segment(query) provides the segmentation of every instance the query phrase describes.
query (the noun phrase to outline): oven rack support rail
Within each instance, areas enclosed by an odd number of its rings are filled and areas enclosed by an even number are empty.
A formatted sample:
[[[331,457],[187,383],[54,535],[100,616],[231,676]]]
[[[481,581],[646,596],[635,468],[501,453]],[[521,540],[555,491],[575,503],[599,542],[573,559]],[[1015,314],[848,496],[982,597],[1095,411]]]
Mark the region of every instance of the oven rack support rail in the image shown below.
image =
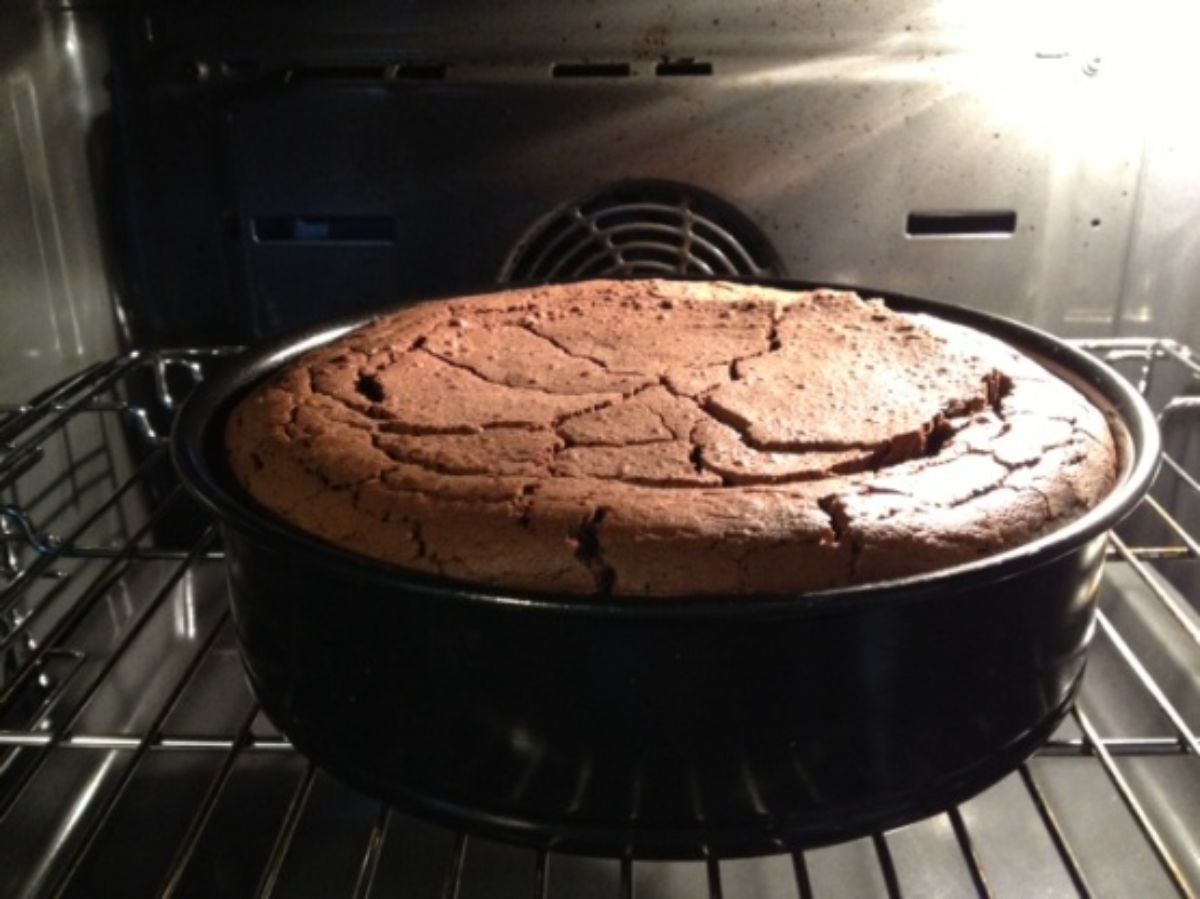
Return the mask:
[[[144,767],[176,753],[205,759],[207,776],[196,790],[160,864],[146,874],[150,895],[190,895],[189,875],[210,854],[229,813],[222,798],[241,789],[256,758],[285,759],[292,773],[252,870],[252,895],[281,895],[304,862],[298,847],[311,808],[329,788],[323,776],[273,729],[241,685],[234,702],[206,688],[217,669],[229,671],[234,659],[218,537],[174,480],[166,450],[169,422],[188,389],[237,347],[136,351],[94,364],[24,402],[0,405],[0,841],[13,852],[0,867],[0,895],[86,895],[115,831],[127,826]],[[1140,788],[1124,761],[1170,757],[1186,765],[1191,784],[1200,784],[1200,741],[1195,724],[1200,697],[1163,681],[1161,663],[1123,629],[1119,609],[1101,607],[1097,630],[1140,693],[1137,700],[1167,724],[1164,734],[1109,733],[1082,701],[1054,738],[1016,774],[1059,865],[1058,880],[1083,897],[1111,893],[1107,884],[1094,882],[1047,783],[1043,760],[1077,758],[1093,761],[1136,830],[1159,875],[1159,885],[1180,896],[1200,896],[1200,832],[1192,831],[1190,848],[1163,830],[1155,796]],[[1161,497],[1150,496],[1136,514],[1150,516],[1161,539],[1135,543],[1113,533],[1108,550],[1110,566],[1125,569],[1175,629],[1172,638],[1188,652],[1200,652],[1200,617],[1162,571],[1200,561],[1200,539]],[[503,895],[562,896],[560,871],[580,868],[581,859],[520,849],[521,870],[515,878],[505,847],[447,831],[423,882],[439,897],[478,895],[479,857],[507,870]],[[1199,434],[1200,364],[1191,350],[1171,340],[1103,339],[1076,343],[1122,370],[1149,396],[1164,379],[1183,386],[1158,405],[1164,429],[1182,424]],[[594,894],[630,899],[648,883],[650,896],[706,894],[717,899],[746,894],[745,864],[713,858],[697,863],[653,863],[624,859],[584,866]],[[373,801],[359,823],[358,850],[344,861],[346,896],[381,896],[395,836],[411,839],[417,823]],[[989,867],[967,814],[955,806],[938,816],[958,854],[970,892],[996,896],[997,869]],[[63,803],[67,811],[50,824],[33,814],[50,769],[80,755],[105,759]],[[892,832],[863,840],[856,858],[874,863],[869,878],[882,896],[908,895]],[[823,896],[807,851],[771,859],[773,895]],[[178,636],[169,663],[131,683],[127,678],[150,635],[160,631]],[[1167,481],[1200,511],[1200,481],[1182,460],[1167,454],[1157,488]],[[154,536],[165,520],[188,513],[199,526],[184,545],[162,545]],[[221,708],[222,728],[188,727],[196,708]],[[91,649],[85,635],[107,616],[107,639]],[[79,431],[100,437],[80,449]]]

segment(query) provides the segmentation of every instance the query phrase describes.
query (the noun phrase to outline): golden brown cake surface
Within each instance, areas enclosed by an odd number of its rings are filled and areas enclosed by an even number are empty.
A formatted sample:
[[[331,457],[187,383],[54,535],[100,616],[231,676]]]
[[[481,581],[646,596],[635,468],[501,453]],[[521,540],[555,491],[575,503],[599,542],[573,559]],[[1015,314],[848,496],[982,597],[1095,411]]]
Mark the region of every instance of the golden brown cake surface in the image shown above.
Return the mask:
[[[414,305],[305,356],[254,390],[232,413],[226,434],[232,470],[259,504],[327,542],[404,568],[494,586],[561,593],[635,595],[781,593],[861,583],[938,569],[1016,546],[1071,520],[1096,503],[1115,483],[1118,456],[1104,416],[1072,387],[999,341],[941,320],[892,312],[879,301],[833,291],[798,293],[732,284],[659,281],[591,281]]]

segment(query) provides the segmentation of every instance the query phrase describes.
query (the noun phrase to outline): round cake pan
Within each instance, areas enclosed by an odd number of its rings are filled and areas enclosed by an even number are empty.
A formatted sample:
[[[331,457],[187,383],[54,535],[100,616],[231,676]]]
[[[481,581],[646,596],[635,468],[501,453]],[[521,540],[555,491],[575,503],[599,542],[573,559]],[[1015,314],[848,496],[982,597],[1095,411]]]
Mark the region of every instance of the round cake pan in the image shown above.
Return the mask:
[[[1083,673],[1107,533],[1147,491],[1158,464],[1159,442],[1153,414],[1130,384],[1093,358],[1040,331],[977,311],[871,290],[848,288],[885,299],[894,310],[930,314],[978,329],[1017,347],[1085,391],[1110,419],[1123,458],[1119,485],[1098,506],[1067,526],[1020,547],[960,567],[884,583],[793,596],[606,600],[512,593],[402,572],[318,541],[259,508],[239,488],[226,465],[222,434],[230,409],[258,381],[289,361],[367,321],[342,322],[245,354],[196,390],[177,420],[171,448],[187,487],[220,522],[232,591],[233,614],[247,675],[263,709],[296,746],[332,774],[407,811],[493,837],[584,853],[647,857],[734,856],[808,847],[893,827],[960,802],[1013,770],[1046,739],[1067,711]],[[800,290],[818,285],[773,280],[769,286]]]

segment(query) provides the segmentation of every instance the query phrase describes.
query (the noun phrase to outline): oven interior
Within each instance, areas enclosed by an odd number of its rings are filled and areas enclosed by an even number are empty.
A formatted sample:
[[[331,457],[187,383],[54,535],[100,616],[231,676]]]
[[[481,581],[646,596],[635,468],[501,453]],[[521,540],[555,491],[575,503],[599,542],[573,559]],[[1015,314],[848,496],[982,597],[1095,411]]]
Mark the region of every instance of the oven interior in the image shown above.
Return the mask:
[[[994,12],[955,2],[699,4],[486,3],[299,5],[286,16],[268,5],[17,1],[0,10],[0,708],[0,895],[691,897],[1193,895],[1200,890],[1200,440],[1200,320],[1194,304],[1200,260],[1200,130],[1186,113],[1186,36],[1195,16],[1160,2],[1108,9],[1018,4]],[[495,843],[420,822],[337,783],[297,754],[258,710],[243,680],[227,606],[221,548],[213,526],[179,487],[165,449],[172,418],[190,388],[245,343],[386,302],[523,280],[658,272],[779,275],[860,284],[965,303],[1020,318],[1077,341],[1138,384],[1160,416],[1167,456],[1151,496],[1111,537],[1086,681],[1070,718],[1035,757],[983,795],[910,826],[846,844],[760,858],[679,862],[592,859]]]

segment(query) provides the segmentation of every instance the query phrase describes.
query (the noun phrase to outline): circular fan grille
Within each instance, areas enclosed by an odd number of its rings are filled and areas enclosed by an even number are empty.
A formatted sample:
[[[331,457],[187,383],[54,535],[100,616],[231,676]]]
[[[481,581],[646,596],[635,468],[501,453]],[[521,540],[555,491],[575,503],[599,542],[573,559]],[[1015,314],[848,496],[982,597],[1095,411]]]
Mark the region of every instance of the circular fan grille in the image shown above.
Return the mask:
[[[590,277],[645,276],[668,274],[711,276],[759,276],[779,274],[777,259],[758,229],[742,214],[714,196],[690,187],[656,182],[630,182],[610,188],[583,201],[566,206],[539,222],[511,253],[501,274],[501,281],[564,281]]]

